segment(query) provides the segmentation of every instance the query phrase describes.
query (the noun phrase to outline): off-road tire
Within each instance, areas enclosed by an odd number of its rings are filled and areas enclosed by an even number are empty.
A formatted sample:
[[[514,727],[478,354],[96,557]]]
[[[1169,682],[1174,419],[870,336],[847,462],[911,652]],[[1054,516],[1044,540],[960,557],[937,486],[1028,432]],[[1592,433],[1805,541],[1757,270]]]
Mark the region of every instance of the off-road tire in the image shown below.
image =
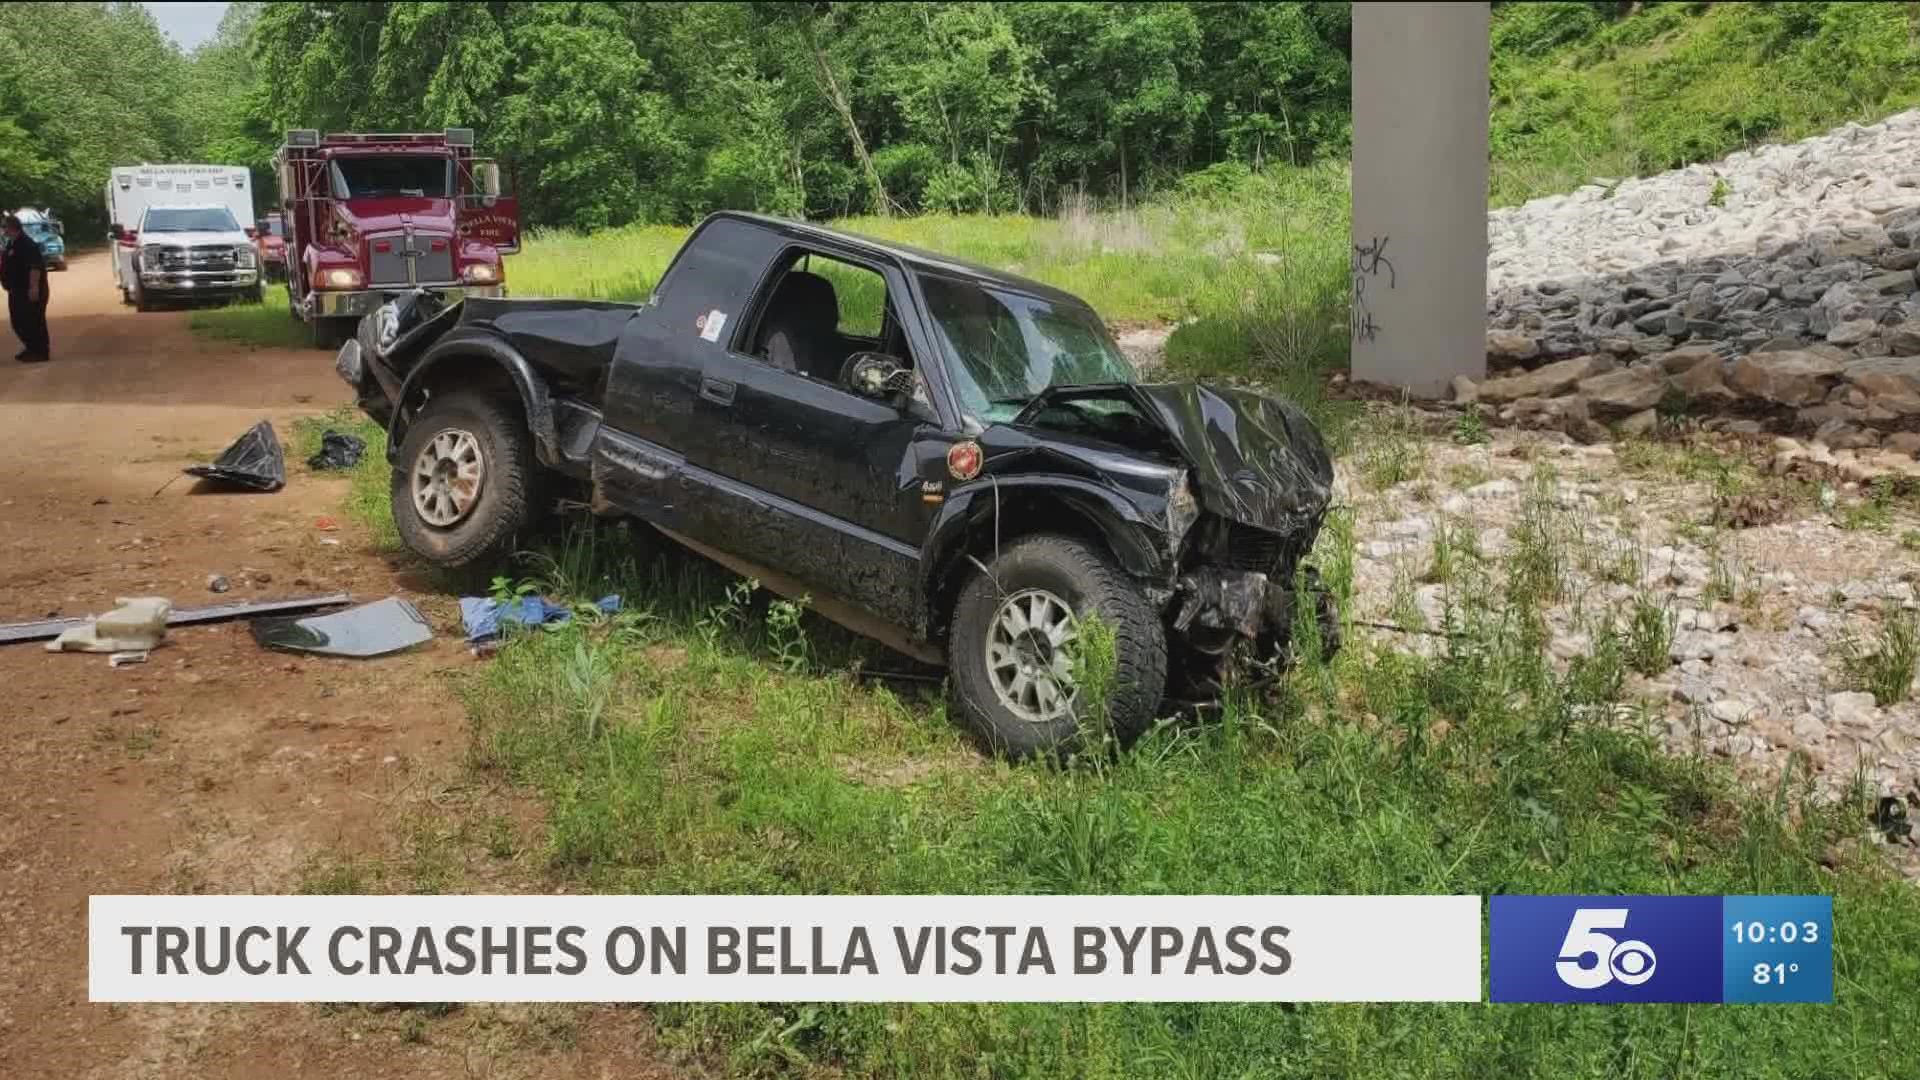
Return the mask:
[[[264,285],[257,284],[243,296],[247,302],[258,305],[264,303]]]
[[[145,313],[156,310],[139,278],[139,270],[136,264],[130,292],[131,301],[137,312]]]
[[[953,712],[966,729],[989,750],[1019,759],[1041,753],[1065,755],[1083,747],[1082,723],[1070,714],[1046,723],[1022,718],[1001,704],[987,669],[986,640],[1001,599],[1024,589],[1043,588],[1061,597],[1081,620],[1096,612],[1115,633],[1115,667],[1106,710],[1108,732],[1123,748],[1152,726],[1167,682],[1167,646],[1160,616],[1137,586],[1103,550],[1078,539],[1059,535],[1035,535],[1016,541],[964,584],[955,605],[947,649]],[[1083,699],[1077,712],[1089,713]]]
[[[390,490],[392,513],[400,536],[409,549],[439,567],[456,568],[497,563],[513,553],[518,540],[529,531],[536,518],[538,470],[531,437],[514,402],[478,391],[455,391],[434,395],[408,429],[395,461]],[[413,500],[411,471],[422,450],[437,435],[451,428],[472,433],[480,447],[483,470],[478,501],[466,516],[450,526],[439,527],[422,520]]]

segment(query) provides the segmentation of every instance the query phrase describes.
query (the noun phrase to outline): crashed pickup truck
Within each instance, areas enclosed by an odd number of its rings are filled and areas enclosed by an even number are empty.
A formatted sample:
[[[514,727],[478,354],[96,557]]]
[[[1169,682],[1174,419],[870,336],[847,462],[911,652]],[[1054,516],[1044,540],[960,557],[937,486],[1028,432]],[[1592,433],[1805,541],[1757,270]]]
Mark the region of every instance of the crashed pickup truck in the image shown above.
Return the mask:
[[[1203,678],[1243,641],[1271,655],[1287,648],[1297,618],[1335,648],[1330,602],[1303,564],[1328,508],[1333,466],[1320,433],[1295,405],[1244,390],[1188,384],[1142,384],[1091,307],[1059,289],[952,258],[806,224],[728,211],[699,224],[645,303],[470,298],[441,309],[434,294],[410,293],[367,318],[336,360],[363,408],[389,429],[393,516],[406,545],[431,562],[452,568],[500,559],[568,486],[600,512],[641,518],[672,539],[895,649],[948,667],[956,715],[991,746],[1016,755],[1065,748],[1081,734],[1076,645],[1093,614],[1112,630],[1115,670],[1103,716],[1122,743],[1149,727],[1174,680]]]

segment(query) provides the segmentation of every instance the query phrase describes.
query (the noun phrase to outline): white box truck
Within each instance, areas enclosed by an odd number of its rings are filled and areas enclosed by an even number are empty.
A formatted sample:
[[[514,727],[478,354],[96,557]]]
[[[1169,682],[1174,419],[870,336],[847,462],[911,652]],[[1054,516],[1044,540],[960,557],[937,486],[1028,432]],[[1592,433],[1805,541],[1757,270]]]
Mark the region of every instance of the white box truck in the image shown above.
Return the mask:
[[[105,204],[113,245],[113,275],[126,303],[139,303],[150,293],[257,294],[259,280],[249,232],[256,221],[251,174],[246,167],[208,164],[149,164],[113,168],[105,187]],[[143,226],[152,208],[224,208],[232,218],[233,228],[216,230],[217,236],[199,228],[188,234],[142,236]],[[151,256],[143,267],[142,249],[152,249]]]

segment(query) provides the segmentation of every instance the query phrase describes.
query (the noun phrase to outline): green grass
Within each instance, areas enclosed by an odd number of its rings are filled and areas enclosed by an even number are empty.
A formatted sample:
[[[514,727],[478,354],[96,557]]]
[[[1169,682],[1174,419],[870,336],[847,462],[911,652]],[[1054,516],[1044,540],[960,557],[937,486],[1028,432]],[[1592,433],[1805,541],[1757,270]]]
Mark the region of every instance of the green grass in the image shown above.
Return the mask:
[[[305,348],[312,343],[307,325],[292,317],[289,311],[286,285],[278,284],[265,287],[263,301],[259,303],[236,301],[219,307],[194,309],[189,315],[189,326],[192,330],[215,340],[242,344],[259,348]]]
[[[1717,760],[1667,753],[1637,721],[1573,722],[1599,706],[1623,705],[1624,668],[1639,665],[1665,624],[1595,635],[1594,651],[1559,674],[1544,658],[1535,594],[1499,599],[1516,567],[1462,549],[1450,569],[1453,638],[1433,660],[1354,645],[1330,666],[1307,665],[1269,694],[1236,693],[1214,723],[1166,725],[1116,761],[1062,768],[986,761],[950,725],[936,689],[851,675],[898,664],[810,615],[798,616],[714,568],[631,531],[602,526],[557,543],[524,566],[541,589],[579,599],[617,590],[630,599],[625,615],[517,637],[462,689],[472,717],[472,765],[539,796],[548,810],[539,864],[557,888],[634,893],[1828,893],[1837,898],[1836,1006],[1763,1008],[1416,1005],[665,1005],[653,1010],[664,1039],[740,1074],[949,1077],[1166,1076],[1354,1076],[1901,1077],[1920,1071],[1911,988],[1920,971],[1920,895],[1882,870],[1871,853],[1835,854],[1837,842],[1863,833],[1864,794],[1836,803],[1810,797],[1801,772],[1752,794]],[[1332,580],[1351,559],[1352,530],[1331,527],[1317,555]],[[1595,625],[1653,623],[1624,609]],[[1569,536],[1566,522],[1547,522],[1542,536]]]
[[[308,891],[462,891],[461,860],[511,857],[546,888],[627,893],[1821,893],[1836,896],[1837,1005],[1771,1008],[1418,1005],[662,1005],[651,1010],[664,1040],[734,1074],[949,1077],[1344,1076],[1906,1077],[1920,1072],[1911,987],[1920,976],[1920,896],[1856,843],[1867,817],[1864,791],[1837,802],[1812,796],[1801,770],[1764,792],[1747,791],[1719,760],[1663,750],[1625,690],[1625,670],[1655,668],[1670,628],[1667,613],[1633,605],[1592,615],[1592,652],[1556,672],[1537,607],[1577,543],[1577,527],[1545,498],[1554,477],[1539,473],[1513,553],[1498,561],[1463,543],[1448,546],[1447,646],[1431,660],[1354,643],[1330,665],[1306,664],[1268,693],[1236,692],[1213,723],[1169,723],[1117,760],[1059,768],[984,760],[948,720],[937,684],[894,678],[905,662],[633,526],[576,527],[522,558],[511,573],[543,594],[573,600],[621,592],[627,611],[513,637],[496,658],[458,684],[471,716],[470,767],[538,798],[547,813],[531,845],[502,844],[497,821],[407,824],[392,857],[315,861]],[[1314,556],[1345,611],[1353,604],[1353,522],[1335,513]],[[391,535],[377,432],[356,429],[371,445],[354,479],[349,511]],[[292,452],[309,454],[331,416],[300,425]]]
[[[1920,103],[1920,51],[1914,44],[1920,17],[1909,3],[1646,4],[1634,15],[1607,21],[1595,3],[1507,4],[1498,11],[1493,28],[1492,199],[1497,206],[1564,191],[1601,177],[1615,180],[1717,159],[1748,145],[1804,138],[1849,120],[1865,123]],[[1728,195],[1723,184],[1707,201]]]
[[[349,471],[350,487],[343,506],[351,517],[369,529],[379,551],[392,553],[403,549],[392,518],[389,487],[391,471],[386,461],[387,436],[385,431],[350,404],[318,417],[301,418],[295,421],[292,444],[288,449],[288,461],[303,463],[319,450],[323,436],[329,430],[360,437],[367,445],[358,463]]]

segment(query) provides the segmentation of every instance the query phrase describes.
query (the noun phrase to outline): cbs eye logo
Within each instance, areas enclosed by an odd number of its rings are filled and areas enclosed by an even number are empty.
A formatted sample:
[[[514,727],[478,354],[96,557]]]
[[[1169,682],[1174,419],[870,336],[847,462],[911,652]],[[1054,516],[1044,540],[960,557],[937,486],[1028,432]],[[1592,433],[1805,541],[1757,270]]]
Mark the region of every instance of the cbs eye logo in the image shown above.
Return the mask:
[[[1616,981],[1633,986],[1644,984],[1653,976],[1656,964],[1655,952],[1647,943],[1637,940],[1619,941],[1602,931],[1625,929],[1629,913],[1626,908],[1579,908],[1574,912],[1556,964],[1556,971],[1561,981],[1571,988],[1585,990],[1598,989]]]

